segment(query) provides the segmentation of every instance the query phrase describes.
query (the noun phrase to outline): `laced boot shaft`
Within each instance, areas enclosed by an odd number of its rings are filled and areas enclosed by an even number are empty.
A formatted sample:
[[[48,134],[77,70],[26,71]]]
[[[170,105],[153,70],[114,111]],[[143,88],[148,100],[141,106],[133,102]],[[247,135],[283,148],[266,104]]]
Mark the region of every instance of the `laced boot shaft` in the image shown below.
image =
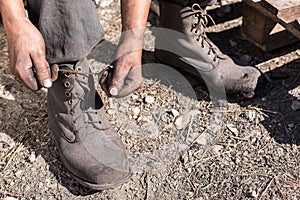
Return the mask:
[[[189,1],[188,6],[184,6],[163,1],[161,3],[161,8],[160,27],[157,32],[156,39],[156,44],[155,55],[161,62],[192,74],[193,75],[204,81],[209,90],[221,92],[225,89],[226,93],[241,93],[246,98],[250,98],[254,96],[258,80],[261,74],[256,68],[250,66],[244,67],[235,64],[228,56],[224,55],[208,37],[205,32],[206,27],[209,21],[214,22],[212,18],[206,13],[205,6],[201,5],[201,1]]]
[[[88,64],[87,60],[82,60],[76,63],[66,64],[59,64],[60,70],[58,80],[54,82],[53,87],[48,90],[48,107],[49,124],[57,145],[61,160],[71,174],[78,182],[87,187],[98,190],[113,188],[128,181],[132,174],[129,167],[127,155],[124,147],[118,135],[110,124],[105,112],[101,99],[95,88],[93,77]]]

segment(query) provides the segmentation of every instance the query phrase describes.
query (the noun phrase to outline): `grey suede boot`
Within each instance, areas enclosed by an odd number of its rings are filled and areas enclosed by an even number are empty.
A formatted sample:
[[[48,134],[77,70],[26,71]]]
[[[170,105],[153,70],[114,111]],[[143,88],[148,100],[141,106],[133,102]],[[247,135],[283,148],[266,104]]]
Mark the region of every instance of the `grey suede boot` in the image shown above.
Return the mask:
[[[258,79],[262,76],[259,70],[250,66],[245,67],[235,64],[232,59],[225,55],[210,41],[206,35],[205,30],[206,25],[211,18],[206,12],[205,7],[214,3],[214,0],[204,0],[182,1],[183,3],[172,3],[169,1],[161,0],[160,22],[160,26],[157,30],[156,35],[155,54],[157,59],[161,62],[187,72],[204,81],[210,93],[214,93],[216,97],[219,93],[221,99],[222,93],[240,93],[246,98],[252,98],[255,94],[255,90],[258,84]]]
[[[104,110],[102,102],[95,88],[93,78],[90,73],[89,63],[85,59],[73,64],[59,64],[60,71],[58,80],[54,82],[53,87],[48,90],[48,112],[50,127],[56,141],[61,160],[74,178],[83,185],[92,189],[99,190],[113,188],[122,184],[128,181],[132,175],[128,162],[126,151],[119,137],[111,125]]]

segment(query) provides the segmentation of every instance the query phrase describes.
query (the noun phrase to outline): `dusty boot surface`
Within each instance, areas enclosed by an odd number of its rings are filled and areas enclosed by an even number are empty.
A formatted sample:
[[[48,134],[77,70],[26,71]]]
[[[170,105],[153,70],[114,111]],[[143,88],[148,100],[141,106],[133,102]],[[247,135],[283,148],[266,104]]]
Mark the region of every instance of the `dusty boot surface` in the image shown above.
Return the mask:
[[[132,174],[129,166],[126,152],[121,140],[111,125],[104,110],[102,101],[95,88],[93,78],[91,74],[87,60],[83,60],[72,64],[59,64],[60,71],[58,80],[54,82],[53,87],[48,90],[47,103],[49,122],[50,127],[55,139],[58,148],[60,159],[73,177],[82,185],[95,190],[102,190],[116,187],[128,181]]]
[[[161,1],[160,27],[156,30],[155,54],[156,58],[161,62],[187,72],[195,76],[205,82],[209,92],[221,96],[220,93],[233,94],[241,94],[246,98],[250,98],[255,95],[255,91],[258,85],[258,81],[261,76],[260,71],[254,67],[250,66],[241,66],[234,63],[232,59],[222,53],[207,37],[205,31],[206,26],[209,20],[213,21],[210,16],[206,13],[205,6],[215,2],[213,1],[188,1],[188,4],[185,6],[167,1]]]

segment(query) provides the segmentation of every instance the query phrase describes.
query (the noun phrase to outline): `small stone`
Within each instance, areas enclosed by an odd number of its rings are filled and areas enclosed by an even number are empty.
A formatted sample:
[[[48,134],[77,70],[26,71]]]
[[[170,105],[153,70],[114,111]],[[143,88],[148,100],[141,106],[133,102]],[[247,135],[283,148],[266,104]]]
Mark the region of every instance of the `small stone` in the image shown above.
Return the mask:
[[[201,135],[197,138],[196,143],[200,144],[198,145],[203,145],[203,146],[207,144],[207,136],[204,134]]]
[[[108,109],[107,112],[110,116],[111,115],[115,113],[116,111],[112,109]]]
[[[132,109],[132,113],[133,117],[137,117],[138,116],[140,112],[140,108],[136,107],[135,107]]]
[[[253,121],[254,121],[255,117],[256,119],[256,115],[255,111],[247,111],[246,113],[245,111],[245,116],[248,120]]]
[[[20,177],[21,173],[22,175],[22,170],[19,170],[14,174],[18,177]]]
[[[12,197],[8,196],[3,199],[5,200],[17,200],[17,198]]]
[[[184,156],[183,154],[182,159],[184,166],[188,161],[188,157],[185,155]]]
[[[113,2],[115,0],[96,0],[94,1],[98,4],[96,5],[100,5],[101,7],[105,7],[110,6]]]
[[[154,103],[155,99],[153,96],[147,95],[145,98],[145,103],[150,104]]]
[[[187,172],[190,173],[192,172],[192,169],[191,168],[187,168]]]
[[[257,192],[253,190],[252,190],[250,191],[249,192],[249,197],[256,198],[258,197]]]
[[[237,165],[241,163],[241,160],[238,158],[235,159],[235,164]]]
[[[30,163],[34,163],[36,160],[36,156],[34,152],[32,152],[29,157],[28,160],[29,158]]]
[[[181,129],[183,128],[183,117],[181,116],[179,116],[175,121],[174,123],[176,128],[180,130]]]
[[[291,106],[292,110],[295,111],[299,110],[300,108],[300,101],[293,101],[293,102]]]
[[[237,46],[237,42],[233,41],[234,40],[229,40],[229,43],[231,47],[233,47]]]
[[[240,60],[244,63],[250,63],[252,61],[252,57],[248,55],[244,55],[240,57]]]
[[[168,120],[168,118],[166,114],[162,114],[164,115],[161,115],[161,119],[163,122],[167,122]]]
[[[133,130],[131,129],[127,129],[126,132],[128,134],[133,134]]]
[[[224,148],[220,145],[214,145],[212,148],[212,152],[216,155],[218,156],[221,155],[220,151]]]
[[[132,94],[131,96],[132,100],[136,100],[140,97],[138,95]]]
[[[173,117],[175,117],[175,118],[179,116],[179,111],[178,111],[175,109],[171,109],[171,114],[172,112]]]

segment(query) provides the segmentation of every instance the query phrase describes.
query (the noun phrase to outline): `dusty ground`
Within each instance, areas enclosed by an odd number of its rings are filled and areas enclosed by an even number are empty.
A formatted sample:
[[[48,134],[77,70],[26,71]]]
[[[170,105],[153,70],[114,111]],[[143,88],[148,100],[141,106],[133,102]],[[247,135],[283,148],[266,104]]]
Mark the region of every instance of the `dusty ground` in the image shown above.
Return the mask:
[[[240,14],[241,5],[237,3],[232,5],[225,22],[220,22],[213,28],[209,28],[209,36],[220,48],[237,62],[257,65],[270,79],[261,95],[250,100],[231,103],[225,109],[213,109],[205,91],[201,90],[201,86],[194,85],[194,90],[177,73],[165,67],[163,72],[155,74],[154,66],[144,65],[145,82],[141,88],[133,94],[123,99],[109,99],[101,92],[110,119],[123,140],[128,152],[134,175],[129,183],[112,190],[97,192],[81,187],[67,173],[58,158],[56,148],[47,125],[46,102],[46,91],[32,92],[27,89],[10,74],[8,64],[7,44],[3,27],[0,33],[0,80],[1,92],[0,105],[0,198],[7,199],[249,199],[300,199],[300,112],[295,106],[300,100],[300,44],[295,44],[266,54],[246,41],[239,33],[241,21]],[[118,3],[114,2],[111,6],[99,9],[99,14],[106,29],[105,40],[90,54],[90,60],[94,70],[98,71],[111,62],[120,26],[120,15]],[[149,19],[149,29],[146,34],[144,58],[144,63],[155,63],[153,52],[154,39],[150,27],[157,22],[153,14]],[[212,8],[211,14],[215,14],[218,6]],[[172,77],[176,76],[175,82]]]

